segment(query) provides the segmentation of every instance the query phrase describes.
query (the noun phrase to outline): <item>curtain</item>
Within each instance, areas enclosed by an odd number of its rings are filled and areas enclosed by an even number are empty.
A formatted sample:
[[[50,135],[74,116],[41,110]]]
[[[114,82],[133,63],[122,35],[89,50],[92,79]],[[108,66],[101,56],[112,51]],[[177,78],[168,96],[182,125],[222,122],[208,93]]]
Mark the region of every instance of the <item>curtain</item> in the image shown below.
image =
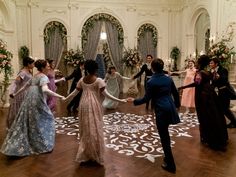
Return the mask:
[[[65,46],[64,45],[63,40],[59,32],[59,28],[55,28],[55,31],[52,31],[49,37],[49,42],[47,43],[45,43],[45,58],[47,59],[51,59],[55,61],[55,68],[58,68],[59,64],[61,60],[62,54]]]
[[[151,54],[155,59],[157,56],[157,47],[154,46],[152,37],[152,33],[151,31],[148,31],[144,32],[144,35],[140,36],[140,39],[138,43],[138,50],[140,53],[143,60],[146,60],[146,56],[149,54]]]
[[[87,35],[88,35],[88,39],[86,45],[84,47],[85,59],[91,59],[95,60],[97,51],[98,44],[100,39],[100,34],[102,25],[102,21],[96,21],[94,24],[93,28],[91,29],[90,30]]]
[[[111,58],[112,62],[116,68],[118,72],[123,73],[122,66],[122,48],[123,46],[119,44],[118,37],[118,32],[115,26],[112,25],[109,21],[105,21],[105,28],[107,35],[107,40],[108,46],[110,50]]]

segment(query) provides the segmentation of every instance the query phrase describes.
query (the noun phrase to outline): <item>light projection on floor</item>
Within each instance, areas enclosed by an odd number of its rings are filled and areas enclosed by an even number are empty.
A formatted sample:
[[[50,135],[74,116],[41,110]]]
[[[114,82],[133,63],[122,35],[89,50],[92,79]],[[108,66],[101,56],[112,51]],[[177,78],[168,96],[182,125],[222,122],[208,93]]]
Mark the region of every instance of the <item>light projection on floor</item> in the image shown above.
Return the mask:
[[[140,115],[125,113],[116,112],[110,114],[104,115],[103,119],[104,121],[104,133],[105,137],[106,147],[115,151],[121,154],[124,154],[128,156],[134,156],[140,158],[144,158],[152,162],[155,162],[155,158],[163,156],[162,148],[160,142],[160,138],[155,125],[155,118],[150,114],[144,115]],[[186,137],[190,138],[193,137],[189,134],[188,130],[198,125],[198,121],[195,114],[184,114],[180,113],[181,123],[169,126],[170,137]],[[79,117],[56,117],[56,133],[70,135],[79,137]],[[172,138],[171,144],[174,148],[175,142]]]

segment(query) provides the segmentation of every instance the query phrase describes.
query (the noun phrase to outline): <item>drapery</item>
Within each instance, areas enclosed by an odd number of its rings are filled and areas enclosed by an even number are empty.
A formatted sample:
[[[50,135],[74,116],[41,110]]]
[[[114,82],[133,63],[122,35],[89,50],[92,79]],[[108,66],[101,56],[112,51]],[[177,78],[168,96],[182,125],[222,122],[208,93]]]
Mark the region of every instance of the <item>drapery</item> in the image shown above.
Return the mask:
[[[107,35],[107,40],[108,46],[110,50],[111,58],[112,62],[116,68],[118,72],[123,73],[122,66],[122,51],[123,45],[119,44],[118,37],[118,31],[115,26],[110,23],[112,22],[106,21],[103,23],[105,24],[105,28]]]
[[[155,58],[157,57],[157,48],[158,47],[154,46],[153,42],[153,38],[152,33],[151,31],[146,31],[141,37],[140,35],[140,40],[138,42],[138,51],[139,51],[141,56],[145,63],[146,57],[149,53],[150,54]]]
[[[93,28],[90,29],[87,35],[88,35],[87,42],[85,46],[84,47],[85,59],[88,60],[86,59],[91,59],[95,60],[97,52],[97,49],[100,38],[100,34],[102,25],[102,21],[98,21],[94,22]]]
[[[59,32],[59,28],[55,28],[55,30],[50,33],[49,40],[48,42],[45,42],[45,57],[46,59],[50,59],[54,60],[55,64],[55,68],[58,68],[59,64],[61,60],[62,54],[65,46],[63,42],[63,39],[60,33]]]

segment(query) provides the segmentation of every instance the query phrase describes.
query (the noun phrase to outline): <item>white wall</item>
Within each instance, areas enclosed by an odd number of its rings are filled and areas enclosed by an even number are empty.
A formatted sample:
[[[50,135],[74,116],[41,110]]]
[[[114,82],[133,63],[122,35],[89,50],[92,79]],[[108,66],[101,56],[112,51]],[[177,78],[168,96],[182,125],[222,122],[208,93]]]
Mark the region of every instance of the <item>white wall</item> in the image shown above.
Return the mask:
[[[17,44],[16,25],[16,12],[14,3],[11,1],[6,1],[2,0],[4,1],[0,1],[0,39],[1,39],[7,43],[7,47],[10,52],[14,55],[13,61],[12,63],[15,70],[18,70],[18,55]],[[3,77],[3,75],[0,75],[0,82]]]
[[[107,13],[115,17],[121,24],[124,30],[124,41],[125,47],[133,47],[137,45],[137,32],[139,27],[145,23],[151,23],[158,29],[158,47],[157,55],[165,60],[169,58],[170,49],[174,46],[178,46],[181,50],[181,62],[182,66],[185,58],[195,51],[196,44],[195,25],[198,18],[201,13],[206,12],[209,14],[210,20],[211,35],[219,36],[229,23],[236,22],[236,0],[155,0],[89,0],[85,1],[75,0],[24,0],[2,0],[0,3],[0,38],[4,39],[8,44],[8,49],[12,51],[14,55],[14,61],[15,74],[19,70],[18,65],[18,57],[17,53],[20,46],[25,45],[29,47],[32,56],[40,58],[44,56],[44,52],[43,31],[45,26],[48,22],[56,20],[64,24],[67,29],[68,35],[68,48],[76,49],[81,46],[81,33],[84,22],[90,17],[98,13]],[[236,40],[235,38],[232,45],[236,46]],[[236,30],[236,25],[233,26]]]

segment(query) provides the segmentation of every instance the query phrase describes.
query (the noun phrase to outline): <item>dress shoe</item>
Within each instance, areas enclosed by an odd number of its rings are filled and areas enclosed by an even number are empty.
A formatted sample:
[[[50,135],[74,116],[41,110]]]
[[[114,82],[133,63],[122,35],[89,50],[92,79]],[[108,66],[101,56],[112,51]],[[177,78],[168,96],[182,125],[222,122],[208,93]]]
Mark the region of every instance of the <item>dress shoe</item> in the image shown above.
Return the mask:
[[[164,162],[161,166],[163,169],[171,173],[175,173],[176,171],[176,167],[166,165],[168,164]]]
[[[236,128],[236,124],[231,122],[232,123],[227,124],[227,128]]]

